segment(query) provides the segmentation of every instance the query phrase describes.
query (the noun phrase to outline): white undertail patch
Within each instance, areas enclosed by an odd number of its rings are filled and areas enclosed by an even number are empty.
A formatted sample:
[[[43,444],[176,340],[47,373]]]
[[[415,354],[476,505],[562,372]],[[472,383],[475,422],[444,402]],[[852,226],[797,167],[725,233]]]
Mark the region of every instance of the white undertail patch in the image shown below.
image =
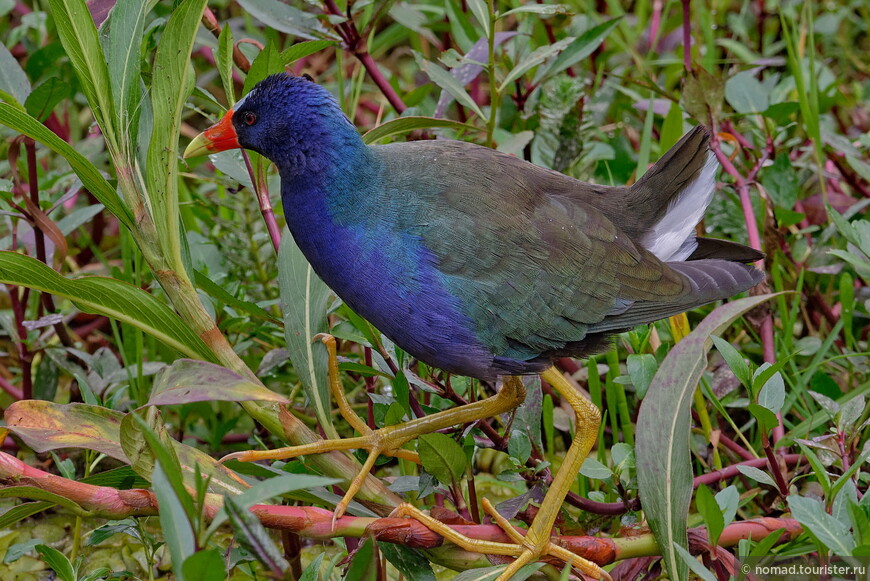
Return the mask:
[[[702,218],[713,197],[716,183],[716,175],[719,165],[712,151],[708,151],[706,162],[697,178],[688,184],[681,193],[674,197],[665,214],[653,227],[642,240],[643,246],[663,262],[684,261],[697,247],[695,236],[695,228]]]

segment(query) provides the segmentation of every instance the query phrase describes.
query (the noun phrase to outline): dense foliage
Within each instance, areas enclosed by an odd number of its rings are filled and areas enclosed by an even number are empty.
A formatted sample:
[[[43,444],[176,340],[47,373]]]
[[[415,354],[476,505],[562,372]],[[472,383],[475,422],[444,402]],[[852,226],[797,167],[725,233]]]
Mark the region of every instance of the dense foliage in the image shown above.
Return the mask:
[[[673,578],[739,576],[735,557],[771,554],[843,559],[870,554],[870,509],[867,436],[870,222],[863,217],[870,195],[870,9],[862,0],[815,2],[574,2],[565,4],[444,0],[406,2],[139,0],[0,1],[0,284],[0,404],[6,412],[0,478],[6,511],[0,516],[0,579],[39,579],[49,567],[62,579],[246,579],[272,576],[311,579],[454,578],[446,566],[479,574],[490,562],[384,518],[404,498],[449,523],[481,524],[480,499],[489,497],[514,523],[528,522],[573,433],[571,409],[539,378],[527,378],[528,400],[515,414],[422,437],[409,445],[422,462],[382,457],[345,517],[332,525],[330,512],[360,464],[341,451],[267,463],[217,462],[226,453],[358,435],[338,413],[328,391],[326,346],[309,340],[325,330],[338,338],[341,379],[351,405],[370,427],[382,427],[491,395],[495,386],[445,374],[414,361],[339,301],[319,282],[281,225],[278,179],[266,159],[235,151],[188,163],[180,158],[183,145],[268,74],[283,70],[309,74],[331,91],[368,141],[445,138],[474,141],[587,181],[616,185],[634,181],[693,124],[711,127],[722,185],[703,224],[706,234],[750,244],[766,253],[767,288],[715,310],[716,304],[618,336],[609,351],[588,361],[560,360],[558,365],[606,413],[595,456],[586,461],[557,526],[565,542],[621,579],[666,572]],[[559,578],[559,567],[537,564],[538,574]]]

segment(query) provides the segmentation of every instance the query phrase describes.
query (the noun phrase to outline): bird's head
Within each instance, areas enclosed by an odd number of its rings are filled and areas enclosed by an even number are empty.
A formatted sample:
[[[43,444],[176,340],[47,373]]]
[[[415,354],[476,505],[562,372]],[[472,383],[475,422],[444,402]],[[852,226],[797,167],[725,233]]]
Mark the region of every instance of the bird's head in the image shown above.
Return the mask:
[[[332,151],[348,144],[342,141],[359,139],[354,127],[341,111],[333,96],[306,76],[296,77],[283,72],[268,77],[259,83],[229,110],[220,121],[200,134],[189,144],[184,153],[185,158],[237,148],[249,149],[261,154],[276,163],[282,172],[316,171]]]

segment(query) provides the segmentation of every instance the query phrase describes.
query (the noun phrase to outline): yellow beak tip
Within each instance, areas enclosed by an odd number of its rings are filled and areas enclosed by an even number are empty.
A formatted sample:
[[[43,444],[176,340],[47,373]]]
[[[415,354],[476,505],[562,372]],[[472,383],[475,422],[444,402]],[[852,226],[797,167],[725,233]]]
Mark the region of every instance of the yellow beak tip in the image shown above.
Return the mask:
[[[204,155],[210,153],[209,146],[213,143],[202,133],[194,138],[188,145],[183,154],[183,158],[187,159]]]

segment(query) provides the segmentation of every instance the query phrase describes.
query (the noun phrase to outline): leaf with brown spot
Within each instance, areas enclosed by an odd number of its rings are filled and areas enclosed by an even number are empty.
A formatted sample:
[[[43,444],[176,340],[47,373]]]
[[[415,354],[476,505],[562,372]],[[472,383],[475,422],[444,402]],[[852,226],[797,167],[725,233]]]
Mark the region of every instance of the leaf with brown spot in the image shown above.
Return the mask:
[[[152,394],[147,405],[169,405],[205,401],[268,401],[280,403],[289,403],[286,398],[223,367],[202,361],[187,359],[179,359],[159,373],[155,379]]]
[[[129,460],[120,446],[120,426],[125,414],[105,408],[77,403],[62,405],[40,400],[23,400],[14,403],[7,408],[4,416],[9,429],[35,451],[44,452],[61,448],[83,448],[92,449],[127,463]]]

